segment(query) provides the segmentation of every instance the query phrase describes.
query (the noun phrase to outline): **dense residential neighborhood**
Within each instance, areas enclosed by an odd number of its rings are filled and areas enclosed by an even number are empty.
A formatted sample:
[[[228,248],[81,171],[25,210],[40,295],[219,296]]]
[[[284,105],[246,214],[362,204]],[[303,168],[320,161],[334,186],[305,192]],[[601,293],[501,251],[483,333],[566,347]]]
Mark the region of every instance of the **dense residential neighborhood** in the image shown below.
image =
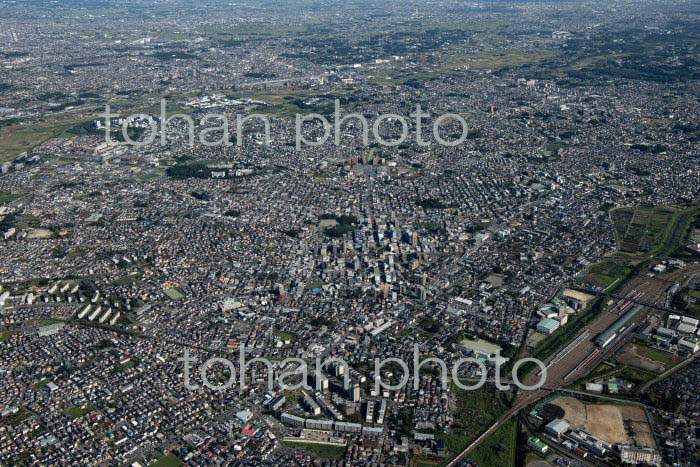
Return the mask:
[[[111,4],[0,0],[0,96],[0,466],[417,465],[503,466],[699,465],[700,217],[698,5],[691,2],[401,2],[244,2],[118,1]]]

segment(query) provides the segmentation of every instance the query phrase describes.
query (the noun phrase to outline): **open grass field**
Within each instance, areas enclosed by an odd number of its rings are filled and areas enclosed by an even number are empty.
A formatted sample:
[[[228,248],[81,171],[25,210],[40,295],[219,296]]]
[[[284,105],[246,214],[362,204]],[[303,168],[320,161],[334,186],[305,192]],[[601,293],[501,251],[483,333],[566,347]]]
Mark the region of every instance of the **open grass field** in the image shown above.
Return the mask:
[[[180,467],[182,464],[174,455],[170,454],[160,458],[156,462],[152,463],[149,467]]]
[[[530,333],[527,338],[526,345],[530,347],[534,348],[538,347],[541,342],[548,337],[544,334],[539,332],[530,332]]]
[[[669,368],[678,361],[678,357],[672,354],[645,346],[637,343],[629,343],[618,353],[615,359],[618,363],[636,367],[648,371],[656,373],[660,373]]]
[[[34,390],[37,391],[45,387],[51,380],[47,378],[44,378],[38,382],[34,385]]]
[[[481,466],[511,466],[515,464],[517,425],[517,421],[512,418],[500,427],[471,453],[469,457]]]
[[[275,336],[282,340],[293,340],[295,336],[296,335],[283,331],[279,330],[275,330],[274,333]]]
[[[36,322],[35,323],[40,326],[46,326],[59,323],[62,321],[50,319],[38,319],[34,321]]]
[[[501,401],[493,385],[487,385],[477,390],[469,391],[461,390],[453,386],[451,392],[454,403],[450,406],[455,421],[449,433],[438,433],[436,437],[445,440],[446,449],[453,454],[459,453],[483,432],[491,426],[507,409]],[[470,381],[463,384],[472,384]],[[493,438],[493,434],[489,439]]]
[[[588,273],[584,278],[585,281],[597,287],[607,288],[617,281],[621,280],[628,276],[631,272],[630,264],[623,261],[616,261],[611,260],[607,261],[602,261],[593,265],[590,269]]]
[[[632,383],[637,387],[654,379],[656,375],[647,371],[640,369],[628,366],[626,366],[619,371],[615,373],[616,377],[626,380]]]
[[[414,456],[412,459],[412,465],[415,467],[426,467],[439,466],[443,463],[443,459],[432,457],[418,456]]]
[[[184,298],[184,295],[178,290],[174,288],[171,288],[164,290],[165,295],[169,298],[173,300],[178,300]]]
[[[81,408],[76,406],[66,409],[64,412],[66,415],[72,418],[78,418],[92,411],[94,407],[90,406],[86,406],[85,408]]]
[[[4,331],[0,333],[0,342],[3,342],[10,339],[15,333],[16,335],[16,331]]]

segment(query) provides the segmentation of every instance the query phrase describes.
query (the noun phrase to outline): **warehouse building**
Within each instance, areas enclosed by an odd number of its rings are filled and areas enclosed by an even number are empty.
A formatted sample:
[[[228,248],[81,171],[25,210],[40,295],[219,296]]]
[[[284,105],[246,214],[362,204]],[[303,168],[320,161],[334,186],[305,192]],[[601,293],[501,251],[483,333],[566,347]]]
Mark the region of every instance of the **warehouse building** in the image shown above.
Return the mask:
[[[540,332],[546,335],[550,335],[556,331],[560,326],[560,322],[552,318],[547,318],[538,323],[536,328],[538,332]]]
[[[558,439],[565,433],[569,430],[570,426],[566,421],[560,419],[556,419],[548,423],[545,427],[545,432]]]
[[[700,349],[700,341],[696,338],[688,337],[690,338],[681,338],[678,342],[678,347],[681,349],[693,354],[698,352]]]
[[[544,456],[548,452],[548,447],[543,441],[536,437],[529,437],[527,443],[528,447],[529,447],[535,451],[539,454]]]
[[[566,436],[580,446],[578,447],[583,447],[597,456],[601,457],[605,456],[607,450],[611,449],[611,445],[582,430],[578,430],[575,432],[570,433]]]
[[[562,293],[562,297],[566,303],[570,305],[574,310],[578,311],[583,310],[594,297],[593,295],[588,294],[581,292],[577,290],[567,289]]]
[[[662,337],[671,339],[676,337],[677,333],[673,330],[665,327],[659,327],[656,332],[655,334]]]
[[[637,316],[637,314],[645,307],[642,305],[637,305],[631,309],[596,338],[595,342],[599,347],[603,348],[610,344],[618,335],[618,334],[631,320]]]

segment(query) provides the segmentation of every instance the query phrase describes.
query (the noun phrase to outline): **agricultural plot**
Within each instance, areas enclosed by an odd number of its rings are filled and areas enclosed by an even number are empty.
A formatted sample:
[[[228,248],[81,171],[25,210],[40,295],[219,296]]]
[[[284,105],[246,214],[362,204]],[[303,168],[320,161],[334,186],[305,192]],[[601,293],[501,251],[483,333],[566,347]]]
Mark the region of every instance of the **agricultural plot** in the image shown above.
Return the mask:
[[[618,406],[625,424],[628,430],[628,435],[634,442],[635,446],[650,447],[655,447],[656,445],[648,420],[644,411],[641,407],[633,406]]]
[[[625,430],[622,416],[618,407],[611,405],[586,405],[587,421],[584,429],[594,435],[612,443],[628,443],[629,439]]]
[[[688,231],[689,224],[698,208],[683,209],[678,207],[670,206],[639,206],[616,209],[610,213],[615,230],[619,251],[634,254],[669,254],[675,251],[682,242]]]
[[[0,205],[10,203],[18,199],[22,198],[25,194],[26,193],[14,193],[0,192]]]
[[[645,253],[651,250],[663,240],[664,233],[672,218],[680,209],[668,207],[639,206],[619,209],[612,212],[612,217],[615,228],[620,251],[632,253]]]

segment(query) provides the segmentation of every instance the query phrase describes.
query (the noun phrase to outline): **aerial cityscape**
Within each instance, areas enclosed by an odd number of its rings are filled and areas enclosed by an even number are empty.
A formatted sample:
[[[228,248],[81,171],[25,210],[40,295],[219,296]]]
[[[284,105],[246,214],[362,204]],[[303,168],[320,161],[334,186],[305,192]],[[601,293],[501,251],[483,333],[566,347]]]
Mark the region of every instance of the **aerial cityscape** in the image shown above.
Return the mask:
[[[700,466],[700,4],[697,0],[474,0],[225,0],[0,0],[0,466],[371,466],[514,467],[643,465],[685,467]]]

